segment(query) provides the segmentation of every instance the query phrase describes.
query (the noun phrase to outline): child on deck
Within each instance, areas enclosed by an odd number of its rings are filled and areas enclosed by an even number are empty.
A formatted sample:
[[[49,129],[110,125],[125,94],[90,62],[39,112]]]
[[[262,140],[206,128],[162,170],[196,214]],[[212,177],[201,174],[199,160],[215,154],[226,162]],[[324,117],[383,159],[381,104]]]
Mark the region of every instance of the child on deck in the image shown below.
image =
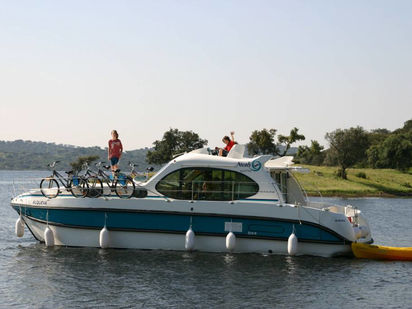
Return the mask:
[[[118,134],[116,130],[111,131],[112,138],[108,143],[108,160],[110,160],[111,165],[111,169],[114,175],[115,172],[118,168],[118,164],[120,159],[122,155],[123,149],[121,141],[118,138]]]
[[[232,148],[235,144],[236,143],[234,139],[234,131],[230,132],[231,136],[231,140],[228,136],[224,136],[222,140],[222,142],[226,144],[227,145],[223,148],[219,148],[219,152],[218,155],[221,156],[227,156],[227,155]]]

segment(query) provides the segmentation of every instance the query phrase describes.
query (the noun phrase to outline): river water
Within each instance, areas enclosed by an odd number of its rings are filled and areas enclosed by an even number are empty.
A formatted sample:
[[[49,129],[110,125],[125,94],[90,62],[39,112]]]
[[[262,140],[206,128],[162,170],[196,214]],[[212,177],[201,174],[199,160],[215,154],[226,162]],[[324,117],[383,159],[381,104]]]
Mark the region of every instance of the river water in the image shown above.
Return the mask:
[[[199,308],[412,308],[412,262],[376,261],[347,258],[296,257],[253,254],[224,254],[175,252],[84,248],[48,248],[36,242],[26,228],[24,237],[18,239],[14,234],[14,224],[18,217],[8,204],[13,193],[12,179],[20,179],[14,183],[17,190],[24,186],[30,186],[31,180],[44,176],[46,172],[12,172],[0,171],[0,308]],[[362,210],[369,220],[375,243],[396,246],[412,246],[412,199],[393,199],[369,198],[365,199],[326,199],[344,205],[350,204]],[[33,187],[37,180],[33,180]]]

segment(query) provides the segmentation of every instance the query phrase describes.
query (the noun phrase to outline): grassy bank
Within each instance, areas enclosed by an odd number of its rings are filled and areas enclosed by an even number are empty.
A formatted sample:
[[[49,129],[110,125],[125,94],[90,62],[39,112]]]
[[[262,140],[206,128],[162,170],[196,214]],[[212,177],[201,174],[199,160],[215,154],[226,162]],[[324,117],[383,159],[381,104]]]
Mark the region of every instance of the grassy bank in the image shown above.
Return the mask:
[[[336,176],[337,167],[311,166],[302,166],[310,169],[310,173],[306,174],[294,173],[295,176],[309,195],[314,196],[319,196],[319,192],[324,196],[358,197],[385,196],[391,197],[398,196],[407,196],[412,197],[412,172],[410,169],[409,173],[403,173],[396,170],[388,169],[348,169],[348,180],[342,180]]]

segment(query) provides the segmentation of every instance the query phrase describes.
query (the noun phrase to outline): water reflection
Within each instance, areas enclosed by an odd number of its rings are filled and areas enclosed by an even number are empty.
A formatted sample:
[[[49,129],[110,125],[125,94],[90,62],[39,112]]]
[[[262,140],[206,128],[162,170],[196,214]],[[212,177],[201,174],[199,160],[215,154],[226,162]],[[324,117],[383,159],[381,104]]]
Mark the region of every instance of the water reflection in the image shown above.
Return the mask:
[[[412,263],[394,262],[381,262],[343,258],[292,257],[275,255],[155,251],[55,247],[49,248],[36,242],[27,230],[23,238],[16,238],[14,234],[14,224],[18,216],[9,205],[10,200],[3,185],[0,186],[0,307],[69,308],[87,307],[152,308],[168,307],[225,308],[243,307],[260,308],[282,308],[301,307],[324,308],[391,307],[410,308],[410,279],[412,275]],[[376,243],[392,245],[411,245],[412,226],[409,221],[412,216],[412,200],[392,199],[354,199],[349,201],[335,200],[341,204],[351,204],[362,210],[369,219]]]
[[[21,290],[25,296],[20,293],[8,293],[5,298],[15,303],[24,301],[37,307],[41,304],[47,307],[68,304],[72,307],[97,306],[108,304],[118,307],[155,307],[170,306],[180,307],[189,304],[195,307],[206,303],[212,307],[253,306],[257,304],[275,304],[279,307],[291,307],[291,298],[297,303],[323,308],[333,306],[337,296],[336,288],[347,291],[353,300],[366,301],[367,297],[364,290],[365,282],[370,281],[370,287],[382,289],[395,285],[400,276],[412,275],[411,267],[388,265],[388,270],[396,271],[382,281],[382,275],[386,272],[380,265],[350,258],[338,258],[332,259],[312,257],[299,257],[251,254],[227,254],[129,250],[86,248],[45,247],[42,243],[26,246],[16,246],[6,266],[7,278],[6,292]],[[372,269],[375,273],[378,268],[381,276],[371,276]],[[349,296],[340,296],[350,303]]]
[[[286,273],[287,271],[288,275],[292,275],[296,274],[298,262],[297,264],[297,257],[290,256],[286,256],[285,259]]]
[[[225,264],[229,266],[233,265],[236,261],[236,256],[234,254],[230,254],[228,253],[223,256]]]

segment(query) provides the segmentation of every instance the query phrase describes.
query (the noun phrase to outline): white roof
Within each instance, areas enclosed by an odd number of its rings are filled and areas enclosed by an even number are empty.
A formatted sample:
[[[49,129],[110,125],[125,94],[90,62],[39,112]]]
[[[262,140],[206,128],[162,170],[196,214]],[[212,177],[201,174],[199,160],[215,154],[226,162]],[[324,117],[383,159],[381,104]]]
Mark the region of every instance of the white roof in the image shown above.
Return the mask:
[[[270,170],[291,170],[303,173],[308,173],[310,169],[300,167],[298,166],[291,166],[294,164],[293,160],[293,156],[285,156],[277,158],[267,161],[264,166]]]

